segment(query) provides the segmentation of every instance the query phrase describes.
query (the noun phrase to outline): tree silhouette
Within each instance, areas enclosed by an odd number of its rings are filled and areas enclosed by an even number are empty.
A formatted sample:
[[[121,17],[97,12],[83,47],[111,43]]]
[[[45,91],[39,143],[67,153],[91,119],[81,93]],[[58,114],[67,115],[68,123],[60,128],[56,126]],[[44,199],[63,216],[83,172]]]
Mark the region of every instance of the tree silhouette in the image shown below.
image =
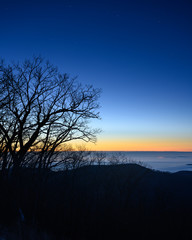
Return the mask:
[[[100,89],[96,89],[91,86],[83,86],[76,81],[76,77],[71,79],[67,74],[62,74],[51,64],[40,57],[33,57],[32,60],[26,60],[22,63],[6,65],[3,60],[0,64],[0,145],[1,163],[2,171],[13,166],[13,170],[31,163],[30,162],[32,158],[33,166],[41,168],[47,168],[51,166],[57,155],[57,150],[62,149],[62,145],[72,140],[78,139],[95,142],[96,138],[97,129],[93,129],[89,127],[89,119],[99,119],[99,115],[98,108],[99,108],[98,99],[100,95]]]

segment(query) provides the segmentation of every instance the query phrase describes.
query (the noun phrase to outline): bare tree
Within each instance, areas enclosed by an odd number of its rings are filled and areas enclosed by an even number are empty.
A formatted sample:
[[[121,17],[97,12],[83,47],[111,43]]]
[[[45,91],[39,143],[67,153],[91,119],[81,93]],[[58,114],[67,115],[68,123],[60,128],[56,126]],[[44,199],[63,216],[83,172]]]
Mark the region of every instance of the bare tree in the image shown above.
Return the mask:
[[[85,146],[81,145],[80,146],[76,146],[76,148],[72,147],[67,151],[63,152],[63,163],[64,170],[72,169],[76,169],[81,167],[90,165],[90,161],[92,152],[88,150]]]
[[[58,150],[62,150],[62,144],[78,139],[79,140],[95,142],[96,138],[97,129],[93,129],[89,127],[89,119],[99,119],[99,115],[98,108],[99,108],[98,99],[100,95],[100,89],[96,89],[91,86],[83,86],[77,82],[76,78],[71,78],[66,74],[60,74],[56,67],[45,61],[40,57],[35,57],[31,60],[26,60],[20,64],[7,65],[2,61],[0,64],[0,154],[2,170],[11,166],[15,169],[30,163],[27,161],[33,157],[33,165],[40,168],[46,168],[50,167]]]
[[[105,165],[107,159],[107,155],[106,152],[98,151],[94,152],[92,152],[90,161],[90,165],[96,165],[94,164],[101,166],[101,165]]]

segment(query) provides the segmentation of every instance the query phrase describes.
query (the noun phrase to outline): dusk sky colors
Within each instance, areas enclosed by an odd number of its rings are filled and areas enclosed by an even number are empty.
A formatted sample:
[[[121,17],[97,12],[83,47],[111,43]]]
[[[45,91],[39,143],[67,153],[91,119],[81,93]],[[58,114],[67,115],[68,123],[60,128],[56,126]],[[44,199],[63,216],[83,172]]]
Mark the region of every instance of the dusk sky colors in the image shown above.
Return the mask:
[[[119,0],[87,1],[80,0],[52,1],[20,1],[0,0],[0,56],[7,62],[14,60],[23,60],[39,54],[58,67],[60,71],[69,73],[71,77],[78,76],[78,80],[83,84],[90,84],[103,90],[100,101],[101,107],[100,111],[102,120],[91,123],[93,127],[98,127],[102,129],[102,133],[98,135],[97,145],[89,144],[89,148],[93,150],[136,151],[192,151],[192,1],[180,0],[156,0],[146,1],[142,0],[126,1]]]

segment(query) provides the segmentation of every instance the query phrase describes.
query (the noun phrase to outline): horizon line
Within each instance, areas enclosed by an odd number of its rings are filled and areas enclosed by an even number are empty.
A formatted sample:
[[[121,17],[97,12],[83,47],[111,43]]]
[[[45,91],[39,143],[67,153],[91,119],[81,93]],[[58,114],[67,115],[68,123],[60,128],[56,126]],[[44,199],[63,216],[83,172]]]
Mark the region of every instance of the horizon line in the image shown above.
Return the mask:
[[[168,150],[170,151],[166,150],[165,151],[161,150],[150,150],[152,151],[148,150],[144,151],[146,150],[89,150],[87,149],[83,151],[88,152],[176,152],[180,153],[178,152],[188,153],[192,153],[192,151],[184,151],[178,150],[179,151],[174,151]],[[80,150],[72,150],[73,151],[82,151]],[[62,151],[60,152],[64,151],[66,150],[60,150]],[[71,151],[69,150],[67,150],[65,151]]]

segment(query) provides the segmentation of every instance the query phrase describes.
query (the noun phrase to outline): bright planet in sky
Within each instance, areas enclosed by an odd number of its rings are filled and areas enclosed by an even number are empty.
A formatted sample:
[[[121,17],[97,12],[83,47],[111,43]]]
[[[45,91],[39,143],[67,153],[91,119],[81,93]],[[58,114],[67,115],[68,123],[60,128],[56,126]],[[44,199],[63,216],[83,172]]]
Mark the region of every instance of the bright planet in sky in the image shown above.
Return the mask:
[[[12,60],[20,61],[39,54],[58,67],[60,71],[68,73],[71,77],[78,76],[78,80],[83,84],[90,84],[103,90],[100,100],[100,111],[102,120],[89,123],[94,127],[103,130],[98,136],[97,144],[87,144],[91,150],[116,151],[192,151],[192,13],[192,2],[185,0],[173,1],[169,0],[145,1],[141,0],[129,1],[106,0],[88,1],[67,0],[63,1],[56,0],[52,1],[22,1],[2,0],[0,8],[0,20],[1,24],[0,39],[0,56],[8,62]]]

